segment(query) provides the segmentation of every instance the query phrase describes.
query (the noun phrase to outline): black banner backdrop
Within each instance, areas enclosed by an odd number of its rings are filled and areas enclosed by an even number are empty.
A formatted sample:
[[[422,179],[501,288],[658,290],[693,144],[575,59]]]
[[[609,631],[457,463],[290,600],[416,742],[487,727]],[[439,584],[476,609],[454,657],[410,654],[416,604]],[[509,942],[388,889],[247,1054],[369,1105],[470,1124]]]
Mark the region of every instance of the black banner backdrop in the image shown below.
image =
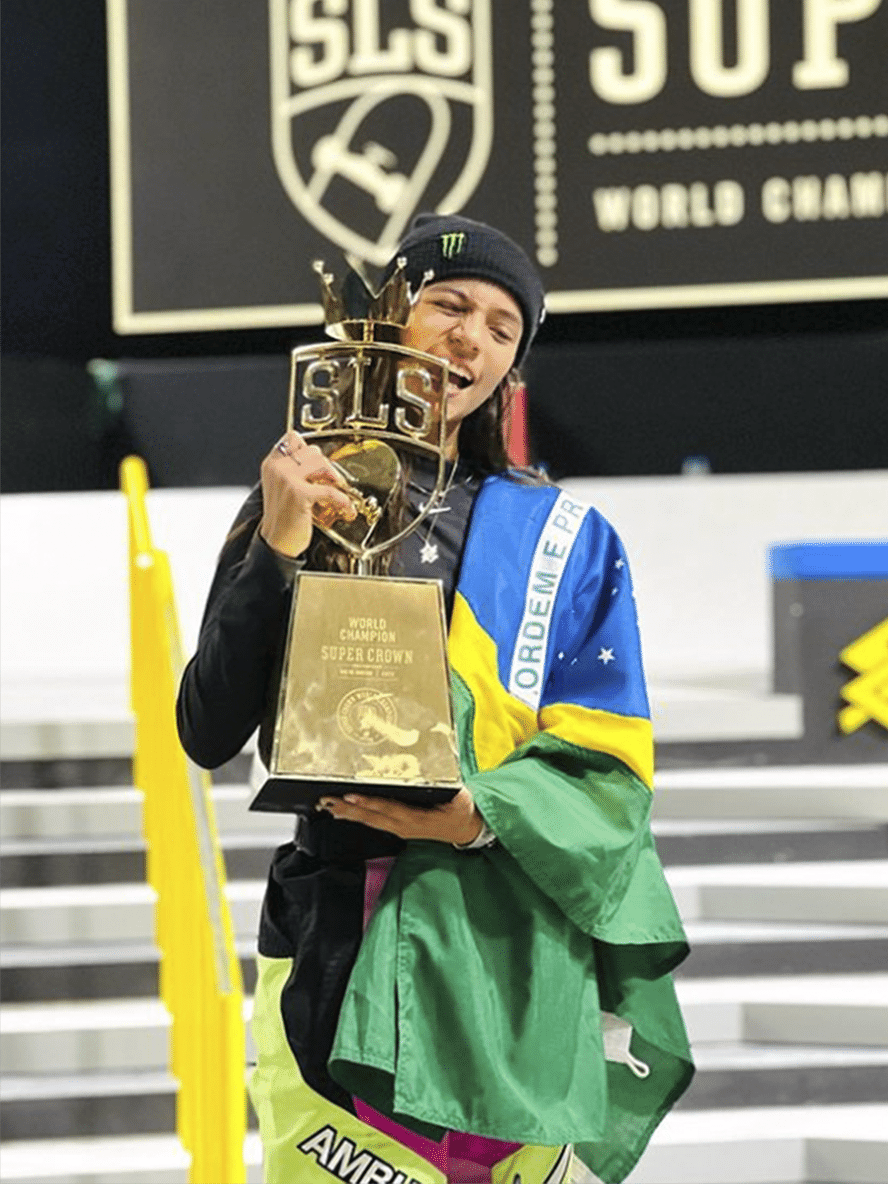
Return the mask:
[[[880,297],[888,295],[888,1],[872,0],[271,0],[175,0],[109,0],[115,329],[122,334],[308,324],[321,320],[311,260],[321,258],[336,272],[344,250],[380,266],[418,210],[460,211],[502,227],[536,256],[554,312]]]

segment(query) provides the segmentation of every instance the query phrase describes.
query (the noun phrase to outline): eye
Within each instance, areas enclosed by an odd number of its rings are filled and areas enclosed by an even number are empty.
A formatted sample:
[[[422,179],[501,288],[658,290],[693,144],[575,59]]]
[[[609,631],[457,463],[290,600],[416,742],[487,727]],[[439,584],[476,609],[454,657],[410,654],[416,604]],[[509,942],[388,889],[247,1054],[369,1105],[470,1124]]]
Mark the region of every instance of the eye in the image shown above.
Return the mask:
[[[439,298],[432,302],[437,307],[446,312],[452,315],[459,315],[463,310],[462,306],[451,300]]]
[[[517,339],[515,333],[511,330],[498,325],[494,325],[491,330],[493,336],[497,342],[504,344],[513,344]]]

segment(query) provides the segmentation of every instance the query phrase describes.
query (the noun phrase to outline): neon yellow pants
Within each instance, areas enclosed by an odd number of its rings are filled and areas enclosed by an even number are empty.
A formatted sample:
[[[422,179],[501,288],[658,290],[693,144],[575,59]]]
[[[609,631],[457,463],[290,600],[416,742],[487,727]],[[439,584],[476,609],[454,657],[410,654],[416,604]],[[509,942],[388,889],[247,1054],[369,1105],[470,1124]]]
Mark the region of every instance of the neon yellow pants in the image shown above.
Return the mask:
[[[328,1184],[337,1180],[352,1184],[448,1184],[448,1177],[424,1157],[321,1096],[305,1083],[287,1039],[279,1002],[292,968],[292,959],[258,956],[259,975],[255,993],[252,1025],[258,1061],[250,1082],[250,1095],[259,1120],[264,1156],[264,1179],[267,1184]],[[490,1184],[582,1184],[594,1180],[568,1147],[543,1147],[526,1145],[490,1168]],[[470,1174],[450,1177],[470,1181]]]

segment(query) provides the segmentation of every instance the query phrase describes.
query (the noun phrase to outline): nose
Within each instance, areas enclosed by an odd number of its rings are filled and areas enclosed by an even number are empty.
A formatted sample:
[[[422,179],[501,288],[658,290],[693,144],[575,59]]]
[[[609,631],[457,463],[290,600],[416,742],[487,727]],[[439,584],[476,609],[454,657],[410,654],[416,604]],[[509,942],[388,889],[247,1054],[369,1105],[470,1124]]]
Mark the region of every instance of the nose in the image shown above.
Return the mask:
[[[459,317],[452,328],[451,335],[459,344],[464,352],[472,356],[478,353],[481,347],[481,334],[483,317],[476,311],[468,310]]]

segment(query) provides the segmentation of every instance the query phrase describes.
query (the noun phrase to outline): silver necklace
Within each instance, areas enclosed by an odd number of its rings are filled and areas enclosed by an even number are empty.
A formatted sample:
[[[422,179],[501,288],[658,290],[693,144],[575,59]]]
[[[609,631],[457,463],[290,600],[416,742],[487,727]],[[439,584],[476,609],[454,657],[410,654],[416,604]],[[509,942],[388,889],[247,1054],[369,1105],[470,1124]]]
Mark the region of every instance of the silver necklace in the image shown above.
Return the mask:
[[[433,496],[430,502],[421,504],[419,508],[421,512],[428,505],[427,514],[432,520],[420,551],[420,560],[422,564],[434,564],[439,558],[439,549],[436,543],[432,542],[432,537],[435,531],[437,515],[448,511],[450,507],[444,504],[453,484],[459,462],[458,458],[453,464],[449,477],[442,491],[438,494]]]

